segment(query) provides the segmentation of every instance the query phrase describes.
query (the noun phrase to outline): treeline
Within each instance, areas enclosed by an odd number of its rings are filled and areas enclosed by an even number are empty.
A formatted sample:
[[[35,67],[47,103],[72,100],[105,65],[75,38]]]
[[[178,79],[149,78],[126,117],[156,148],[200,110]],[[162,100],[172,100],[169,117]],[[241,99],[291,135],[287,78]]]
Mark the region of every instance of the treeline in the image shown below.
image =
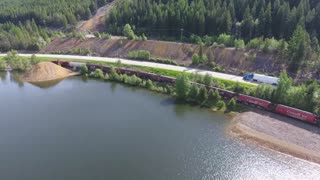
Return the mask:
[[[207,35],[218,35],[224,33],[232,34],[247,41],[255,37],[264,37],[269,38],[274,37],[278,39],[282,38],[289,40],[298,25],[305,27],[308,33],[319,38],[320,36],[320,2],[312,0],[249,0],[245,1],[241,0],[129,0],[122,3],[116,8],[111,11],[108,21],[109,30],[113,32],[120,32],[122,27],[128,23],[134,25],[138,29],[143,29],[148,33],[156,31],[157,34],[170,35],[180,35],[180,29],[183,28],[186,34],[190,33],[202,36]]]
[[[0,0],[0,23],[13,22],[11,23],[17,24],[20,22],[25,22],[33,19],[37,25],[48,27],[67,27],[67,25],[74,25],[80,20],[88,19],[92,13],[96,11],[98,7],[104,5],[108,0],[97,0],[97,5],[95,0],[13,0]]]
[[[48,43],[54,37],[64,35],[61,32],[48,30],[48,28],[65,28],[73,26],[80,20],[88,19],[97,8],[112,0],[37,0],[0,0],[0,52],[6,52],[12,49],[19,50],[26,50],[37,51]]]
[[[279,52],[281,59],[285,59],[290,66],[290,72],[294,72],[303,66],[314,66],[316,61],[319,61],[320,47],[319,49],[320,27],[320,2],[312,0],[235,0],[129,0],[122,3],[111,11],[106,23],[107,30],[111,33],[116,34],[123,34],[122,28],[128,23],[132,25],[132,29],[139,34],[144,34],[151,36],[171,37],[175,40],[190,41],[196,43],[204,43],[210,46],[243,48],[264,50],[265,52],[275,51]]]
[[[54,36],[54,35],[58,35],[58,33],[50,32],[45,29],[38,27],[34,20],[31,21],[27,20],[24,24],[20,23],[17,25],[14,24],[9,22],[8,23],[0,24],[0,52],[6,52],[12,49],[21,50],[29,50],[36,51],[47,44],[50,40],[50,38]]]
[[[9,51],[5,57],[0,61],[0,69],[4,69],[9,68],[13,70],[23,71],[27,71],[31,69],[33,64],[34,65],[37,64],[39,62],[34,54],[33,56],[32,54],[31,58],[25,58],[18,56],[18,55],[17,51]]]

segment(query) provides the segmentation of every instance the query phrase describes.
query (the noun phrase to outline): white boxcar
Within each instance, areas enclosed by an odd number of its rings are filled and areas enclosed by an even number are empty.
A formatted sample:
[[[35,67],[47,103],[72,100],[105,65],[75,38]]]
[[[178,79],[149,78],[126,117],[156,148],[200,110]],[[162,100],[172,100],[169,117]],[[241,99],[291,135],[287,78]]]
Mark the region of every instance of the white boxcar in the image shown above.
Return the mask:
[[[245,76],[244,77],[245,80],[250,80],[255,81],[261,83],[269,84],[274,85],[278,85],[279,78],[269,76],[258,74],[254,74],[250,73],[252,74],[248,74]]]

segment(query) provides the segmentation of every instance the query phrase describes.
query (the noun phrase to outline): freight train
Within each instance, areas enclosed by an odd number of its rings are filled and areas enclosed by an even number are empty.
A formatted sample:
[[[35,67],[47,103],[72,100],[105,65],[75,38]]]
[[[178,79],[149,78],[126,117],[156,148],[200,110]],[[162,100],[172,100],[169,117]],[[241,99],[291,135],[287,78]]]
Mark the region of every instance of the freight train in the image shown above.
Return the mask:
[[[254,97],[241,94],[230,91],[216,87],[212,86],[206,86],[202,84],[194,83],[200,86],[205,86],[209,90],[217,90],[222,97],[226,99],[230,99],[235,98],[238,103],[268,111],[299,120],[316,125],[320,126],[320,117],[312,113],[308,112],[298,109],[279,104],[275,104],[270,101],[265,100]],[[174,85],[177,79],[171,77],[159,75],[152,73],[145,72],[136,70],[132,70],[123,68],[115,68],[116,72],[120,74],[135,75],[143,79],[150,79],[150,80],[162,83]],[[97,65],[86,63],[82,63],[62,61],[51,61],[54,63],[70,69],[74,68],[78,68],[82,66],[87,66],[90,71],[94,71],[97,69],[101,69],[106,73],[110,73],[111,67],[109,66],[105,66]]]

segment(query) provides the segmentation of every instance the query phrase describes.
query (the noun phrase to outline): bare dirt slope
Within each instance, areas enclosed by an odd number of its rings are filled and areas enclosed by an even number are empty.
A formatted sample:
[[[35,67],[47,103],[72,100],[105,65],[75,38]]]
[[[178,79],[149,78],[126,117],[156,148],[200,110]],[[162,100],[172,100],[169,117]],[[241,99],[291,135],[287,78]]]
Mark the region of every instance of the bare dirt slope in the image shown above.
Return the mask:
[[[146,41],[133,41],[117,39],[112,39],[106,40],[95,38],[90,38],[83,40],[72,38],[57,38],[40,52],[43,53],[50,53],[60,51],[66,51],[77,48],[90,48],[92,52],[93,52],[100,56],[117,57],[115,56],[126,57],[129,52],[135,50],[147,50],[151,52],[152,56],[168,58],[172,59],[181,64],[190,65],[192,62],[192,54],[199,52],[199,46],[192,44],[180,43],[150,40]],[[214,59],[215,62],[226,69],[230,73],[238,75],[244,72],[248,72],[259,71],[271,74],[278,74],[285,65],[276,62],[280,62],[277,57],[272,54],[266,54],[260,51],[237,50],[233,48],[219,48],[207,47],[205,51],[209,59]]]
[[[33,68],[22,77],[23,80],[29,82],[37,82],[48,81],[63,78],[68,77],[74,75],[76,75],[76,73],[74,73],[70,70],[64,68],[53,63],[49,62],[41,62],[33,66]]]
[[[259,113],[252,112],[248,112],[237,115],[234,120],[236,121],[235,125],[232,129],[232,132],[236,135],[246,140],[252,141],[269,148],[301,158],[315,162],[320,163],[320,128],[288,118],[270,113],[266,112],[257,112]]]
[[[77,31],[84,32],[90,32],[101,31],[105,28],[104,27],[105,18],[107,14],[116,3],[119,0],[114,0],[113,2],[109,3],[102,7],[98,9],[94,16],[93,16],[88,20],[84,21],[80,21],[76,27]]]
[[[192,44],[161,41],[150,40],[146,41],[136,41],[117,38],[112,38],[107,40],[95,38],[80,39],[74,38],[58,38],[40,51],[40,53],[50,53],[67,51],[78,48],[88,48],[99,56],[114,57],[126,57],[129,52],[135,50],[145,50],[150,51],[152,56],[167,58],[174,60],[178,63],[188,66],[192,64],[192,55],[199,52],[199,48],[198,45]],[[222,48],[206,47],[204,50],[209,59],[212,60],[225,69],[227,74],[242,75],[248,72],[264,73],[270,75],[279,75],[283,69],[287,69],[287,65],[285,61],[277,56],[275,53],[265,53],[261,51],[253,50],[237,50],[233,48]],[[298,81],[304,81],[313,78],[320,79],[320,72],[315,67],[313,68],[303,69],[296,74],[288,73]]]

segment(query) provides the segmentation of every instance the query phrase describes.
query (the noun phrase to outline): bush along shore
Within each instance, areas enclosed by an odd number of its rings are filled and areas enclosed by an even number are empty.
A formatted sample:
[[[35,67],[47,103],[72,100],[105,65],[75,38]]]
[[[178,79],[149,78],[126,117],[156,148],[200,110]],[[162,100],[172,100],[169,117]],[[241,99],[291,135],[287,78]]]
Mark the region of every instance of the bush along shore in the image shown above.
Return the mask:
[[[177,102],[181,102],[188,103],[192,105],[199,105],[202,107],[209,108],[215,111],[225,111],[223,112],[238,111],[242,109],[237,105],[235,98],[226,102],[220,95],[218,91],[210,90],[208,91],[204,86],[200,86],[197,84],[191,83],[187,74],[181,73],[177,78],[176,82],[176,86],[161,83],[153,81],[149,79],[142,79],[133,74],[132,76],[125,74],[118,74],[115,68],[112,66],[110,72],[105,74],[101,69],[97,69],[91,72],[89,71],[87,66],[82,66],[79,70],[81,74],[87,77],[99,79],[107,81],[116,82],[122,83],[131,86],[145,88],[159,93],[163,93],[172,96],[176,98]]]
[[[5,57],[4,56],[2,60],[0,60],[0,70],[15,70],[23,72],[30,70],[31,70],[32,66],[38,63],[39,62],[34,54],[33,56],[32,54],[31,58],[24,58],[17,55],[19,53],[16,51],[9,51]]]

